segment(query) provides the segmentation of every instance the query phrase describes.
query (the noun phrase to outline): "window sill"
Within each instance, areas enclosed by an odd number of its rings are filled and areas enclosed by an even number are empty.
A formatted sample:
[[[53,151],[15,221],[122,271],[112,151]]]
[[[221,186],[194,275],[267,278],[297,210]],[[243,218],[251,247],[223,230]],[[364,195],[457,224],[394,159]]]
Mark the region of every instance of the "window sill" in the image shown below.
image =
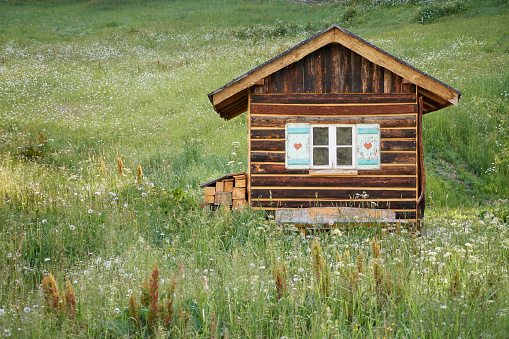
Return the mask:
[[[309,175],[322,176],[332,176],[330,175],[339,176],[344,175],[346,176],[357,175],[358,171],[355,169],[310,169],[309,171]]]

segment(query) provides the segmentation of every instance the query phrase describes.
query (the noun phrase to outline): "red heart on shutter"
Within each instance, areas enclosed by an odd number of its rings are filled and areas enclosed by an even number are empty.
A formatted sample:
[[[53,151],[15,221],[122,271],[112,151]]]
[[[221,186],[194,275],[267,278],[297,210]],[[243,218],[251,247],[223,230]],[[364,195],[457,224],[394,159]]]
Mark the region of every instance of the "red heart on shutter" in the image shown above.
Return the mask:
[[[301,148],[302,146],[302,144],[301,143],[298,143],[294,144],[294,146],[297,150]]]
[[[372,144],[370,143],[366,143],[364,144],[365,148],[369,150],[372,146]]]

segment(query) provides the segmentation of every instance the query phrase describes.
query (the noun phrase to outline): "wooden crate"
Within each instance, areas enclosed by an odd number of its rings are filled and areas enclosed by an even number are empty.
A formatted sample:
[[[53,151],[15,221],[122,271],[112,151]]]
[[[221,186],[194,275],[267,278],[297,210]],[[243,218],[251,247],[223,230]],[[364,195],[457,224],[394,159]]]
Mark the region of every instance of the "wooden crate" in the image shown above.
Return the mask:
[[[211,196],[215,195],[215,187],[205,187],[204,192],[205,195],[213,195]]]
[[[231,205],[232,203],[232,194],[229,192],[216,192],[215,197],[214,205],[219,205],[217,206],[224,205]]]
[[[245,175],[240,175],[242,176],[235,176],[235,187],[244,188],[247,186],[246,177]]]
[[[224,181],[224,192],[232,192],[233,190],[234,185],[234,181],[233,179],[229,179]]]
[[[244,188],[238,187],[234,187],[233,190],[232,195],[234,200],[242,199],[246,199],[246,189]]]

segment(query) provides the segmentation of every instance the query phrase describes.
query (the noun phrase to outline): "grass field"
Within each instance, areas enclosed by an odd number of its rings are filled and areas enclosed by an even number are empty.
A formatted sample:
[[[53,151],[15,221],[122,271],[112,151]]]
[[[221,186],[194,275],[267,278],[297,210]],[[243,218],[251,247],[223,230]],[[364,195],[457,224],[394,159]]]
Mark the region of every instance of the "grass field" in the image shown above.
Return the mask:
[[[0,333],[17,337],[288,337],[483,337],[504,338],[509,331],[509,25],[508,1],[346,1],[319,3],[235,0],[157,1],[0,1]],[[224,123],[209,103],[206,94],[331,24],[340,25],[463,92],[459,105],[424,116],[424,137],[427,171],[427,213],[423,235],[358,227],[303,237],[254,212],[208,214],[199,210],[200,194],[199,184],[225,174],[247,170],[246,120],[244,115]],[[123,161],[124,176],[118,172],[118,157]]]

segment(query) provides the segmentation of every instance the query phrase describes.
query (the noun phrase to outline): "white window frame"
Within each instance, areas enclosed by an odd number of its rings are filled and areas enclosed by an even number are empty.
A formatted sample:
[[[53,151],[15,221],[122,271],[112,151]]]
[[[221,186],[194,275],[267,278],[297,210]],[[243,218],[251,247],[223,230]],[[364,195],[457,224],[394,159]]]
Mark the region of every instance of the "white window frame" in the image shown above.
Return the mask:
[[[357,161],[356,156],[357,152],[356,147],[356,132],[357,134],[356,124],[310,124],[310,134],[309,149],[310,169],[356,169]],[[352,165],[337,165],[337,159],[336,130],[337,127],[347,127],[351,128],[352,132]],[[315,147],[325,147],[320,145],[316,146],[313,143],[313,132],[315,127],[327,127],[329,130],[329,145],[327,146],[329,150],[329,165],[313,165],[313,151]]]

